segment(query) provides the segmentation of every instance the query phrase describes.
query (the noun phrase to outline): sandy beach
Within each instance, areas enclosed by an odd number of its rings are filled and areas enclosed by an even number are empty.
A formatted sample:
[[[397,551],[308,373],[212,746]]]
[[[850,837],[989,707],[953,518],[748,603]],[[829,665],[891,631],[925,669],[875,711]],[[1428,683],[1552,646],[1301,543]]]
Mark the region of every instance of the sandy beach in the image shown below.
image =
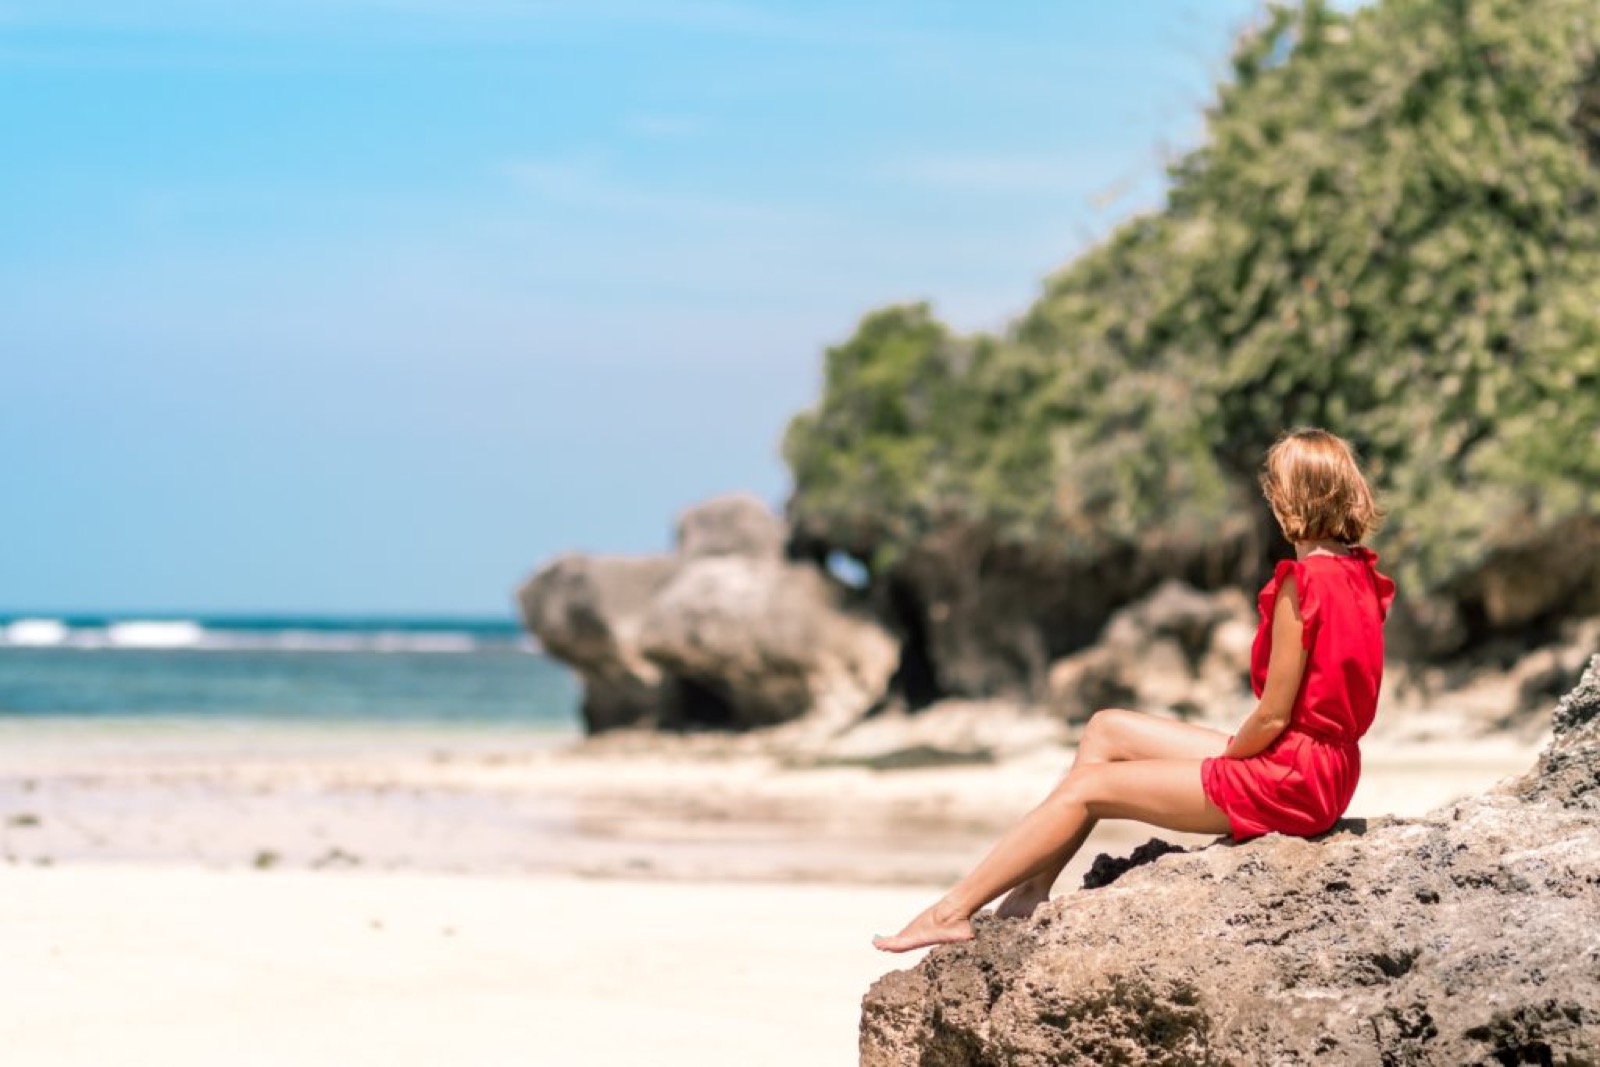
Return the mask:
[[[8,729],[0,754],[0,894],[4,895],[1,1042],[7,1064],[147,1063],[812,1064],[853,1062],[858,1001],[873,978],[912,961],[874,953],[870,934],[894,927],[982,853],[996,832],[1050,788],[1071,752],[1051,746],[999,765],[883,772],[851,767],[795,770],[756,756],[689,759],[667,747],[655,754],[563,749],[558,738],[440,730],[198,729],[191,725],[56,724]],[[1539,741],[1493,738],[1474,741],[1371,742],[1352,815],[1416,814],[1528,767]],[[1137,825],[1105,824],[1058,887],[1069,891],[1097,852],[1126,850],[1152,835]],[[1212,839],[1162,834],[1187,845]]]
[[[570,879],[396,874],[221,871],[84,866],[70,869],[0,869],[7,951],[0,955],[0,1046],[10,1067],[124,1064],[201,1065],[307,1064],[380,1065],[843,1064],[855,1058],[856,1003],[869,982],[888,967],[864,935],[909,909],[921,894],[890,889],[614,883]]]

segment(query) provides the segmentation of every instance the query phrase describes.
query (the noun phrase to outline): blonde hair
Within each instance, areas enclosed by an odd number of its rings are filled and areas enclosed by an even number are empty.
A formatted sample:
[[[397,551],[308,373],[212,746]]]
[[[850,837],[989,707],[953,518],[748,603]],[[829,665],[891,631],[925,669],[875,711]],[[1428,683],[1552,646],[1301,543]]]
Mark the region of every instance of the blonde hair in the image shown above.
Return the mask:
[[[1330,539],[1349,544],[1358,543],[1380,526],[1384,514],[1360,469],[1355,451],[1344,439],[1318,428],[1299,428],[1283,433],[1268,451],[1260,473],[1260,486],[1287,540],[1297,542]]]

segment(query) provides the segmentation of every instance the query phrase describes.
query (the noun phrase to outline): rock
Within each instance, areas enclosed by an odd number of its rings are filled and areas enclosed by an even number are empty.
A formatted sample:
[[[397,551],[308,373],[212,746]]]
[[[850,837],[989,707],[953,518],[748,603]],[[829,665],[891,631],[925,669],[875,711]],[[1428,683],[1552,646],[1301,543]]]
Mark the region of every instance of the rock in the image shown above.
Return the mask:
[[[1532,740],[1548,726],[1548,711],[1554,701],[1577,683],[1593,650],[1600,647],[1600,617],[1563,620],[1550,643],[1530,652],[1519,642],[1506,642],[1484,648],[1484,661],[1471,664],[1439,664],[1392,662],[1387,667],[1376,729],[1391,737],[1397,730],[1415,737],[1508,733]]]
[[[583,715],[590,734],[627,728],[748,730],[805,718],[821,733],[844,726],[884,699],[899,659],[899,642],[853,603],[853,593],[812,564],[783,559],[786,526],[752,497],[734,495],[686,510],[679,523],[679,553],[655,558],[562,556],[536,573],[518,593],[524,621],[546,652],[577,670],[584,684]]]
[[[1084,723],[1097,710],[1105,708],[1132,708],[1142,710],[1140,693],[1127,678],[1120,657],[1110,648],[1095,646],[1057,661],[1052,665],[1049,676],[1050,704],[1067,722]]]
[[[1600,611],[1600,519],[1574,519],[1545,531],[1545,535],[1496,552],[1468,586],[1476,595],[1486,626],[1495,631],[1517,631],[1555,613],[1573,614]]]
[[[878,576],[877,585],[895,588],[901,628],[922,641],[920,652],[932,664],[941,696],[999,697],[1041,702],[1050,696],[1051,663],[1087,648],[1110,629],[1114,612],[1142,603],[1140,625],[1160,624],[1161,632],[1181,642],[1194,640],[1194,628],[1207,629],[1216,606],[1197,608],[1191,586],[1223,587],[1251,573],[1255,547],[1244,524],[1219,533],[1220,543],[1202,552],[1184,544],[1155,543],[1113,558],[1083,559],[1003,542],[981,525],[952,525],[935,531],[913,546],[887,576]]]
[[[643,655],[638,634],[646,609],[680,566],[669,558],[592,557],[567,554],[543,568],[519,590],[518,599],[525,624],[547,653],[565,662],[581,676],[584,684],[583,713],[587,732],[594,733],[626,726],[655,723],[674,696],[670,678]]]
[[[1211,594],[1204,594],[1181,582],[1169,580],[1160,585],[1148,596],[1118,614],[1117,619],[1132,621],[1141,633],[1175,640],[1191,662],[1197,664],[1211,644],[1213,632],[1219,623],[1251,614],[1251,604],[1239,591],[1230,589]]]
[[[1600,654],[1593,658],[1576,687],[1557,704],[1552,717],[1554,739],[1541,755],[1533,771],[1511,785],[1509,793],[1525,801],[1547,803],[1600,816]]]
[[[899,658],[899,644],[879,624],[848,609],[845,589],[812,565],[736,557],[709,557],[686,562],[654,598],[641,624],[640,643],[645,656],[672,675],[697,688],[704,700],[721,706],[715,717],[700,716],[701,724],[743,729],[773,725],[809,715],[820,727],[845,725],[883,698]]]
[[[1248,684],[1252,648],[1257,627],[1257,615],[1246,607],[1246,613],[1222,619],[1212,632],[1209,646],[1201,662],[1199,673],[1201,677],[1245,688]]]
[[[1445,589],[1406,592],[1396,603],[1399,609],[1392,614],[1391,649],[1405,659],[1440,662],[1460,661],[1469,650],[1480,661],[1486,644],[1509,641],[1523,651],[1547,641],[1549,624],[1600,615],[1600,517],[1580,516],[1520,535],[1515,540],[1493,547],[1480,562]]]
[[[1235,715],[1241,698],[1248,696],[1249,655],[1255,632],[1255,612],[1246,597],[1235,589],[1204,594],[1180,582],[1167,581],[1144,598],[1112,614],[1099,643],[1053,663],[1049,678],[1050,702],[1067,721],[1081,722],[1099,708],[1114,707],[1173,712],[1185,717],[1228,718]]]
[[[1279,836],[1168,854],[1160,842],[1144,847],[1143,864],[1113,875],[1112,884],[1060,896],[1026,921],[979,917],[975,942],[935,949],[917,967],[884,976],[863,1000],[860,1062],[867,1067],[1107,1064],[1398,1064],[1593,1063],[1600,1059],[1600,795],[1600,655],[1555,712],[1553,740],[1531,773],[1486,795],[1455,803],[1416,820],[1348,820],[1317,840]]]
[[[763,559],[782,559],[788,537],[788,526],[758,498],[747,494],[734,494],[714,499],[688,509],[679,517],[677,528],[677,550],[680,557],[736,556]]]

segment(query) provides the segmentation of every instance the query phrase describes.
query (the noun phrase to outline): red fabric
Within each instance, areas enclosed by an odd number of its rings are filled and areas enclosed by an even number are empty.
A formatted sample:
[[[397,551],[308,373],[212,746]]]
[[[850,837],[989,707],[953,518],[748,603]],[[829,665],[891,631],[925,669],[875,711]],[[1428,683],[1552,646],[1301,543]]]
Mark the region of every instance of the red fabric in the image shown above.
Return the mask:
[[[1383,624],[1395,593],[1394,581],[1377,571],[1377,554],[1362,546],[1355,546],[1349,556],[1317,555],[1281,562],[1258,596],[1259,623],[1251,655],[1251,684],[1258,699],[1263,691],[1271,649],[1273,614],[1279,589],[1289,574],[1295,578],[1303,618],[1302,643],[1309,654],[1287,728],[1261,753],[1245,759],[1217,757],[1201,761],[1201,783],[1208,798],[1228,815],[1232,836],[1238,841],[1270,832],[1307,836],[1325,832],[1346,810],[1360,775],[1359,739],[1373,722],[1382,675],[1384,652]]]

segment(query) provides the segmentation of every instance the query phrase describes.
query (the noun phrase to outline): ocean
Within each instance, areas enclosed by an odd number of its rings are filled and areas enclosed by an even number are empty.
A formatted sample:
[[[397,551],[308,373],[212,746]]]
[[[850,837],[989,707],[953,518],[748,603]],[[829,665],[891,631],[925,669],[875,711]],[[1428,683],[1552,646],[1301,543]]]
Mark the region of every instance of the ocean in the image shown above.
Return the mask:
[[[0,721],[34,718],[308,724],[507,727],[562,735],[578,730],[579,685],[569,671],[548,657],[509,619],[418,618],[75,616],[60,617],[0,615]]]

